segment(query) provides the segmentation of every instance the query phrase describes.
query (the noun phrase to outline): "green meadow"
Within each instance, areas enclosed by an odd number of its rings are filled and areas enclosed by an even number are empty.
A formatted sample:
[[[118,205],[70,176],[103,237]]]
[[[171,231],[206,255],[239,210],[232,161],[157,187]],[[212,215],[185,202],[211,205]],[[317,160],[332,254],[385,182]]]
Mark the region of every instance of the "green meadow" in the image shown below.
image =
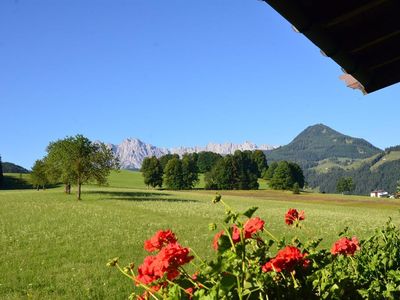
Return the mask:
[[[83,186],[83,201],[77,201],[74,194],[64,195],[62,187],[38,191],[31,189],[19,189],[0,191],[0,299],[126,299],[132,290],[132,283],[115,269],[106,267],[109,258],[120,257],[121,264],[127,264],[132,261],[139,265],[146,254],[142,242],[159,229],[172,228],[182,245],[189,246],[207,260],[213,257],[211,244],[214,233],[208,230],[208,223],[222,221],[225,211],[221,204],[212,204],[211,200],[215,192],[202,190],[203,178],[194,191],[172,191],[147,189],[139,172],[121,171],[111,174],[108,187]],[[288,240],[296,236],[303,238],[324,238],[322,246],[329,247],[343,228],[348,226],[350,235],[365,238],[391,217],[396,224],[400,224],[399,212],[400,202],[389,199],[374,199],[367,197],[304,193],[297,195],[287,192],[268,190],[265,182],[260,182],[261,189],[257,191],[221,191],[224,201],[230,204],[234,210],[242,211],[251,206],[259,206],[256,215],[265,220],[268,230],[278,236],[285,235]],[[301,230],[287,227],[284,223],[284,213],[291,207],[306,211],[306,219]],[[26,187],[30,178],[24,178]]]

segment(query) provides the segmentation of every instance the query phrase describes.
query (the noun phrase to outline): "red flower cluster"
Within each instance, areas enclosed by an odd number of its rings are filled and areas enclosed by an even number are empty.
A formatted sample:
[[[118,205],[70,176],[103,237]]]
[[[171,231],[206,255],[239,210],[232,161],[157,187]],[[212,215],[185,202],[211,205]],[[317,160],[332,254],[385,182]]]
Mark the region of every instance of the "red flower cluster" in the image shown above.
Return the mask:
[[[355,251],[359,250],[360,248],[359,243],[356,237],[354,237],[350,240],[349,238],[343,237],[334,243],[331,249],[331,253],[334,255],[340,254],[349,255],[354,255]]]
[[[147,251],[151,252],[155,251],[160,250],[162,249],[164,245],[166,245],[170,243],[175,243],[177,240],[174,233],[170,230],[160,230],[156,232],[156,234],[150,239],[145,241],[144,244],[144,249]]]
[[[265,222],[258,217],[257,217],[247,220],[243,227],[243,233],[244,239],[248,239],[253,237],[252,236],[258,232],[263,230]],[[241,230],[235,225],[233,225],[232,230],[232,240],[234,244],[240,242],[240,238]],[[222,230],[215,235],[213,241],[213,248],[218,251],[218,243],[219,239],[223,234],[224,236],[224,231]]]
[[[189,248],[182,247],[177,241],[175,235],[169,230],[166,231],[159,231],[149,240],[145,242],[145,249],[148,251],[161,250],[154,256],[147,256],[144,260],[143,264],[138,267],[138,274],[136,278],[139,282],[147,285],[161,278],[166,274],[166,277],[170,280],[172,280],[179,276],[180,272],[177,268],[191,261],[194,257],[189,255]],[[156,285],[155,290],[159,289],[161,287]]]
[[[287,246],[278,252],[275,258],[273,258],[262,267],[262,272],[271,272],[269,271],[281,272],[285,270],[289,272],[293,271],[296,266],[307,267],[311,262],[305,258],[307,254],[302,254],[300,250],[293,246]]]
[[[303,210],[299,212],[296,209],[290,208],[285,215],[285,223],[290,226],[291,224],[292,226],[295,222],[297,223],[305,219],[305,214]]]
[[[244,238],[246,239],[250,238],[255,234],[258,232],[263,230],[265,222],[258,217],[256,217],[248,220],[244,225]]]

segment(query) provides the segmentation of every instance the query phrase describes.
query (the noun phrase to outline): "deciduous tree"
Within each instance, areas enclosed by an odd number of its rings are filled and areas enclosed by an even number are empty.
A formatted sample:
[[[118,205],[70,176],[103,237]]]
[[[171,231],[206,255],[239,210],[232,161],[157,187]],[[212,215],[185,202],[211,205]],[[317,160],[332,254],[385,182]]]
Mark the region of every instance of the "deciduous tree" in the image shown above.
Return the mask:
[[[150,186],[154,188],[158,186],[161,188],[162,187],[163,179],[163,169],[159,160],[154,156],[149,158],[145,158],[142,164],[142,166],[141,171],[144,178],[144,183],[148,186]]]
[[[263,151],[259,150],[252,151],[251,158],[257,166],[257,171],[258,169],[257,175],[259,179],[261,176],[268,168],[267,160],[265,155]]]
[[[47,171],[45,162],[42,158],[42,160],[36,160],[33,167],[32,166],[32,171],[30,175],[31,180],[32,184],[37,188],[35,189],[39,190],[41,186],[43,190],[45,189],[46,185],[50,184],[49,183],[49,180],[47,175]]]
[[[197,161],[197,155],[198,154],[195,153],[191,154],[185,154],[182,158],[182,172],[183,188],[186,189],[191,189],[195,186],[199,179],[198,176],[199,170],[198,172]]]
[[[341,177],[337,182],[337,192],[344,194],[344,193],[349,192],[349,193],[353,191],[355,189],[355,185],[352,178],[350,177]]]
[[[182,161],[178,158],[173,158],[168,161],[168,162],[164,170],[164,183],[168,189],[176,190],[180,190],[184,188],[183,176]]]
[[[111,170],[118,167],[118,162],[111,150],[104,143],[94,143],[82,135],[78,135],[70,137],[50,143],[47,149],[48,153],[47,157],[45,161],[48,166],[49,173],[53,180],[58,179],[67,185],[73,183],[77,184],[77,199],[81,200],[81,185],[90,182],[96,182],[99,184],[106,184],[108,176]]]

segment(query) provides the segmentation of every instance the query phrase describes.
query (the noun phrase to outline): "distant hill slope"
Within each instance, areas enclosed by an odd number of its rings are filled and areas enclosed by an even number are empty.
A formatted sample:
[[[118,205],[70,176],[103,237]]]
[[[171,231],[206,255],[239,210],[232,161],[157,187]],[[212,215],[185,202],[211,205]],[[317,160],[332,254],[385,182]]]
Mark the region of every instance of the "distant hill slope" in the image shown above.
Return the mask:
[[[3,173],[28,173],[30,172],[26,169],[18,165],[8,162],[2,162]]]
[[[330,158],[338,158],[361,159],[368,158],[383,151],[370,143],[363,139],[351,137],[338,132],[323,124],[317,124],[307,128],[302,132],[289,144],[270,151],[266,151],[267,158],[272,161],[287,160],[296,161],[305,164],[308,162],[316,162]]]

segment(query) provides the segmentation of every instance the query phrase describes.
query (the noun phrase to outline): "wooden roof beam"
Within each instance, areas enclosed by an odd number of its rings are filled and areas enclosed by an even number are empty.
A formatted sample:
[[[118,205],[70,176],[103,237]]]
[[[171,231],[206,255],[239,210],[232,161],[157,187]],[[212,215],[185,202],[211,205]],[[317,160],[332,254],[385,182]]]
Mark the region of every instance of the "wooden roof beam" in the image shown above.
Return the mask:
[[[329,28],[335,26],[339,24],[347,21],[359,15],[360,14],[375,8],[379,6],[388,1],[389,0],[374,0],[376,1],[372,1],[369,3],[361,6],[356,9],[349,12],[345,14],[339,16],[328,22],[324,27]]]

